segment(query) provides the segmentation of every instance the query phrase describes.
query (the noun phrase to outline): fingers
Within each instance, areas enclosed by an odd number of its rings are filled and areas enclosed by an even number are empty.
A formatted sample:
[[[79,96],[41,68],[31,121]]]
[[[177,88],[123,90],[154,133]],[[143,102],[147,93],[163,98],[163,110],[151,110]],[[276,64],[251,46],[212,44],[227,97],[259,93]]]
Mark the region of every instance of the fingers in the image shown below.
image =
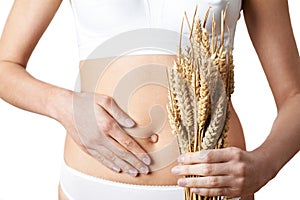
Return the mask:
[[[196,164],[194,165],[179,165],[173,168],[172,169],[172,173],[178,175],[186,176],[190,175],[207,176],[225,175],[229,174],[231,170],[228,168],[231,167],[227,164]]]
[[[241,190],[236,186],[240,183],[239,179],[233,179],[232,177],[228,176],[206,176],[208,177],[187,178],[179,179],[178,181],[178,185],[184,187],[190,187],[192,192],[203,196],[226,196],[231,198],[233,197],[237,197],[241,195]]]
[[[151,160],[147,153],[146,153],[134,139],[127,134],[118,126],[114,126],[111,130],[110,136],[113,138],[126,149],[132,153],[140,160],[145,164],[148,165],[151,163]]]
[[[137,142],[126,133],[120,126],[120,125],[128,127],[134,126],[134,122],[126,113],[121,110],[114,100],[110,97],[96,94],[94,98],[93,112],[90,112],[89,115],[78,115],[79,127],[81,131],[77,132],[79,137],[89,154],[90,154],[99,161],[111,169],[118,172],[121,171],[128,173],[133,176],[135,176],[139,173],[147,174],[149,171],[148,165],[152,162],[147,153],[139,146]],[[78,107],[85,108],[82,102],[78,103]],[[89,116],[93,114],[96,117],[94,121]],[[88,99],[88,102],[92,99]]]
[[[88,149],[87,151],[93,158],[97,159],[97,160],[108,168],[114,171],[119,173],[120,171],[121,173],[121,170],[119,166],[113,162],[113,160],[110,161],[107,157],[99,153],[100,152],[102,152],[98,150],[98,151],[92,149]]]
[[[110,144],[110,150],[113,151],[114,154],[124,161],[127,161],[119,165],[123,170],[131,175],[135,175],[135,177],[138,173],[147,174],[149,173],[149,167],[142,162],[137,157],[127,150],[121,145],[117,142],[115,140],[111,139]]]
[[[204,188],[214,188],[227,187],[229,186],[231,181],[231,177],[227,176],[209,176],[205,177],[201,177],[187,178],[183,178],[178,180],[178,185],[184,187]]]
[[[228,148],[220,149],[206,150],[202,150],[199,152],[195,152],[183,154],[184,155],[179,156],[178,161],[179,163],[184,164],[206,163],[218,163],[225,162],[229,161],[233,159],[241,159],[242,150],[239,149],[234,147],[230,147]]]
[[[119,124],[125,127],[129,127],[128,128],[135,126],[135,122],[131,119],[129,115],[122,110],[117,104],[112,97],[107,96],[103,95],[97,95],[96,98],[96,102],[108,112]]]
[[[229,147],[229,148],[209,150],[202,150],[199,152],[189,153],[181,155],[178,159],[179,165],[172,168],[172,173],[188,177],[189,178],[182,178],[178,180],[178,185],[180,186],[192,188],[192,192],[204,196],[220,196],[235,197],[240,196],[246,187],[246,175],[249,174],[248,169],[249,162],[247,162],[247,152],[235,147]]]
[[[235,197],[239,197],[238,192],[237,193],[234,189],[226,187],[222,187],[224,188],[192,188],[192,192],[199,195],[208,197],[221,196],[226,196],[226,197],[231,199]]]
[[[94,158],[95,158],[107,167],[111,169],[116,172],[124,172],[129,174],[132,176],[137,176],[139,172],[139,171],[126,162],[122,159],[117,156],[119,155],[117,155],[103,146],[99,146],[98,145],[97,150],[90,150],[89,153],[91,153]]]
[[[99,119],[99,127],[102,132],[102,135],[104,132],[107,136],[108,135],[120,144],[121,144],[123,148],[121,149],[125,149],[124,148],[130,152],[141,161],[145,164],[148,165],[152,162],[149,156],[140,146],[135,140],[126,133],[124,131],[112,118],[112,117],[107,114],[105,110],[101,109],[99,110],[101,117],[101,119]],[[117,145],[115,141],[114,143]]]
[[[151,161],[150,157],[147,154],[138,144],[138,143],[121,129],[121,128],[114,120],[104,109],[100,108],[99,113],[102,118],[98,120],[100,130],[98,134],[101,139],[100,144],[95,144],[95,149],[100,150],[97,146],[100,145],[104,146],[112,152],[118,157],[117,161],[120,162],[118,166],[122,168],[122,170],[132,175],[136,175],[140,173],[146,174],[149,173],[149,169],[147,165],[149,165]],[[121,163],[119,159],[124,160]]]

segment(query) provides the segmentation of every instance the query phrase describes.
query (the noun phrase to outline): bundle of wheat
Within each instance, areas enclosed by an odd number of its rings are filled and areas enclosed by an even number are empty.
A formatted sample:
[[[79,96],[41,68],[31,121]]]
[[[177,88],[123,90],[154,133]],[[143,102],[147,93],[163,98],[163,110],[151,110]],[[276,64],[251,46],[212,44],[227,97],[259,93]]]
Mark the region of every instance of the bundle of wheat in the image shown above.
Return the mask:
[[[221,35],[218,37],[215,32],[216,23],[212,14],[212,24],[211,37],[205,27],[206,22],[211,11],[207,11],[205,19],[202,23],[198,17],[196,20],[197,6],[191,26],[185,12],[182,22],[181,31],[181,38],[179,44],[177,59],[174,63],[173,67],[167,68],[167,73],[169,85],[169,103],[167,106],[169,121],[173,132],[177,137],[180,153],[195,152],[205,149],[223,148],[226,147],[226,136],[228,129],[228,124],[229,114],[228,103],[234,88],[233,73],[234,68],[231,48],[229,45],[225,46],[224,40],[226,9],[221,12]],[[223,200],[228,199],[225,197],[205,197],[199,196],[191,192],[189,188],[185,188],[185,200]],[[190,46],[186,46],[183,53],[181,49],[182,31],[185,20],[190,30]]]

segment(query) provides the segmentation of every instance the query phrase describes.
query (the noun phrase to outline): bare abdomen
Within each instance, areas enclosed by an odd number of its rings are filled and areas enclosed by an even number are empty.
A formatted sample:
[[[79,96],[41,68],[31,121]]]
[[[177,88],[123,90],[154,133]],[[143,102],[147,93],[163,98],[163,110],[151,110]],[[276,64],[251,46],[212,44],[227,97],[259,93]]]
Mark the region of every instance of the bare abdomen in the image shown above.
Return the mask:
[[[84,61],[80,63],[81,75],[81,88],[83,92],[93,92],[107,95],[113,97],[121,108],[128,113],[134,119],[137,125],[134,129],[125,129],[150,155],[152,159],[151,172],[149,175],[141,175],[137,177],[132,177],[124,173],[118,173],[113,172],[85,153],[81,151],[69,136],[67,136],[65,146],[65,160],[69,166],[90,175],[114,181],[136,184],[157,185],[175,185],[178,179],[175,175],[171,174],[171,168],[176,164],[176,160],[179,154],[176,143],[176,138],[172,133],[168,121],[166,110],[166,104],[168,103],[167,92],[166,67],[173,65],[175,56],[169,55],[134,55],[120,57],[116,59],[112,58],[106,59],[99,59]],[[231,105],[231,112],[230,129],[228,137],[230,145],[245,149],[244,137],[239,121]],[[158,137],[157,141],[153,142],[150,138],[154,133]]]

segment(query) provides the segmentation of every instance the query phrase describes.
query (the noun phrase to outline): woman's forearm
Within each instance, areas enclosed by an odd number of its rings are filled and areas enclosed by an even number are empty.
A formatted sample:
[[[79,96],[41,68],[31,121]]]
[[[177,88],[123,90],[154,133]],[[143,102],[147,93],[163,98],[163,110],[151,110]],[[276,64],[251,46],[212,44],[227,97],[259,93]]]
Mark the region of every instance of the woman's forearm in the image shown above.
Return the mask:
[[[145,174],[149,174],[149,166],[152,160],[142,147],[121,128],[123,127],[132,128],[135,124],[130,117],[122,110],[112,98],[105,95],[90,93],[77,93],[48,84],[33,78],[22,66],[12,62],[2,61],[0,64],[0,97],[9,103],[22,109],[41,114],[55,119],[63,125],[69,135],[74,141],[80,149],[110,169],[118,173],[122,172],[130,174],[132,176],[136,176],[140,173]],[[72,109],[76,107],[76,112]]]
[[[50,117],[59,121],[63,118],[69,115],[72,108],[72,91],[57,87],[38,80],[33,77],[28,73],[24,67],[16,63],[11,62],[7,61],[0,61],[0,97],[7,102],[15,106],[28,111],[44,115]]]
[[[299,121],[300,113],[300,92],[294,95],[286,99],[286,100],[280,108],[276,119],[271,130],[270,134],[262,145],[254,151],[260,155],[262,155],[265,160],[266,165],[264,166],[271,167],[268,170],[272,179],[286,163],[300,150],[300,119]]]

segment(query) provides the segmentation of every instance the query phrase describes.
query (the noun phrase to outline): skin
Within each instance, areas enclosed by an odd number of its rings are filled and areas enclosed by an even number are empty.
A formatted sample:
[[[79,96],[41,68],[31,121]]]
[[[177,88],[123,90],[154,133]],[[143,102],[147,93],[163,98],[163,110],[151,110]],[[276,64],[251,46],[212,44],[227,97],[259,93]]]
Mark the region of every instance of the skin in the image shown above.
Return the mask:
[[[0,88],[0,97],[4,100],[22,109],[48,116],[60,122],[66,129],[69,134],[73,139],[81,148],[85,152],[92,155],[106,166],[116,171],[124,171],[134,176],[139,172],[146,174],[148,170],[147,166],[150,162],[150,158],[140,146],[121,129],[121,126],[132,127],[134,123],[127,114],[120,110],[112,98],[102,95],[87,93],[78,93],[51,85],[36,79],[26,72],[26,66],[31,53],[59,7],[61,1],[58,0],[54,1],[49,0],[42,3],[35,0],[20,0],[15,2],[3,32],[0,43],[0,79],[2,84]],[[73,106],[73,102],[82,102],[83,106],[90,99],[95,97],[95,110],[99,124],[100,133],[91,133],[94,134],[101,134],[102,140],[101,150],[92,151],[96,148],[91,144],[82,144],[80,139],[81,133],[77,128],[78,123],[73,120],[74,113]],[[112,142],[114,138],[121,145],[107,145],[108,141]],[[14,86],[15,94],[6,89]],[[103,154],[110,155],[110,157],[100,156]],[[78,124],[84,124],[84,118]],[[22,40],[17,40],[14,38],[22,38]],[[129,166],[129,163],[136,167]],[[25,96],[29,98],[22,98]],[[129,124],[125,123],[129,121]],[[108,159],[114,159],[114,161]]]
[[[158,159],[152,156],[150,160],[154,163],[159,163],[163,167],[146,175],[142,174],[138,174],[138,178],[122,173],[117,174],[104,166],[101,162],[98,162],[90,156],[82,151],[74,141],[69,134],[66,139],[65,148],[65,160],[68,165],[77,170],[93,176],[110,180],[115,181],[134,184],[163,185],[176,185],[178,177],[171,173],[171,168],[177,164],[176,160],[177,156],[173,157],[173,163],[165,163],[162,161],[166,160],[165,156],[171,156],[169,154],[162,156],[163,152],[159,154],[162,158]],[[136,55],[118,58],[118,61],[111,65],[97,86],[96,93],[112,96],[114,89],[113,89],[123,75],[128,73],[135,67],[137,67],[154,62],[164,65],[171,66],[175,58],[173,55]],[[133,94],[129,102],[129,108],[128,112],[138,125],[146,125],[150,123],[149,116],[148,118],[149,107],[155,103],[159,104],[165,108],[168,101],[167,93],[165,88],[150,85],[142,88]],[[159,151],[176,139],[171,132],[171,128],[167,122],[159,133],[159,139],[155,142],[151,141],[151,138],[134,138],[139,145],[149,153]],[[238,118],[231,105],[231,109],[232,117],[230,121],[230,133],[228,134],[230,145],[245,149],[245,145],[241,127]],[[83,91],[89,92],[93,91],[94,86],[88,82],[93,76],[103,63],[105,63],[103,59],[98,59],[91,61],[83,61],[88,62],[96,63],[94,68],[88,65],[87,69],[85,71],[82,61],[81,70],[82,75],[81,79]],[[179,148],[175,147],[175,151]]]
[[[246,0],[244,3],[244,14],[249,33],[262,65],[275,99],[277,107],[278,113],[269,135],[262,145],[250,152],[244,151],[240,149],[232,147],[220,150],[214,150],[197,153],[193,153],[184,155],[178,159],[179,165],[172,169],[173,173],[179,175],[200,175],[205,176],[200,178],[179,179],[178,184],[182,186],[186,186],[194,188],[194,192],[205,196],[218,195],[224,195],[230,197],[237,197],[253,193],[257,191],[275,177],[279,171],[300,149],[300,124],[298,118],[300,114],[300,70],[299,55],[292,31],[288,9],[288,2],[280,0]]]
[[[152,175],[144,175],[134,179],[139,173],[146,174],[150,160],[142,144],[127,135],[121,128],[134,126],[134,123],[125,124],[131,118],[118,107],[112,98],[106,95],[89,93],[78,93],[45,83],[31,76],[25,69],[29,58],[38,41],[54,16],[61,2],[60,0],[44,0],[41,4],[40,0],[16,0],[3,32],[0,42],[0,97],[11,104],[23,109],[50,117],[56,120],[64,126],[68,133],[68,145],[73,145],[73,153],[86,158],[92,166],[90,171],[95,170],[97,165],[101,165],[103,169],[112,169],[118,172],[125,172],[117,174],[120,179],[124,178],[124,182],[136,182],[140,181],[148,183],[153,179]],[[179,158],[179,165],[171,171],[177,175],[202,175],[206,177],[190,179],[179,179],[177,184],[195,188],[195,192],[205,196],[216,195],[225,195],[230,197],[243,196],[247,199],[252,199],[251,194],[257,191],[276,175],[279,170],[300,150],[300,124],[296,117],[300,115],[299,107],[300,103],[300,71],[299,56],[290,23],[287,1],[277,0],[245,0],[244,5],[245,18],[251,39],[260,59],[275,98],[278,110],[278,115],[269,136],[261,146],[250,152],[243,150],[243,142],[239,140],[237,145],[221,150],[214,150],[198,153],[184,155]],[[109,141],[116,140],[115,145],[109,145],[102,143],[102,147],[95,152],[91,152],[94,148],[93,144],[83,143],[79,138],[86,134],[77,129],[78,123],[84,124],[84,120],[75,123],[73,119],[74,113],[72,101],[88,102],[91,97],[95,98],[98,132],[94,132]],[[237,118],[232,124],[239,123]],[[255,172],[258,176],[249,176]],[[240,128],[231,130],[236,130],[240,133]],[[14,38],[23,38],[18,41]],[[171,166],[165,170],[170,171]],[[11,87],[15,92],[11,93]]]

